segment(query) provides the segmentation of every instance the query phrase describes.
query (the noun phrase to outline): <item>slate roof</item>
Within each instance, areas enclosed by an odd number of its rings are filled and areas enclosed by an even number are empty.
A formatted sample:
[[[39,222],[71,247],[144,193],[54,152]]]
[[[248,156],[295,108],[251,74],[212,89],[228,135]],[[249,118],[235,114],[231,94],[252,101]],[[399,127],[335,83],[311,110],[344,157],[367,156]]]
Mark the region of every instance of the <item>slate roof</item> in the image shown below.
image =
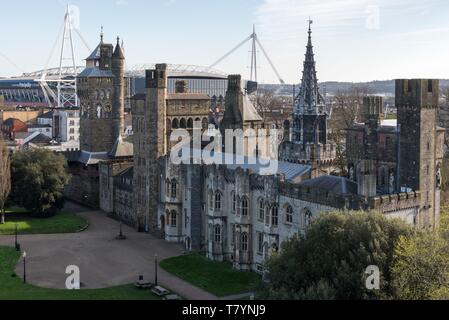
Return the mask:
[[[48,144],[52,142],[53,140],[49,137],[41,133],[40,134],[33,138],[29,141],[28,142],[28,143],[37,144]]]
[[[15,134],[15,139],[18,140],[23,140],[27,138],[32,135],[36,134],[36,132],[19,132]]]
[[[357,194],[357,184],[353,181],[346,178],[334,176],[324,176],[302,182],[301,185],[303,187],[323,190],[331,193],[344,195],[347,194]]]
[[[116,158],[125,157],[129,157],[133,156],[134,153],[133,148],[133,144],[129,142],[124,141],[122,137],[120,136],[116,141],[112,149],[109,154],[110,157]]]
[[[97,77],[95,78],[101,77],[105,77],[110,78],[114,77],[114,76],[111,70],[102,70],[97,68],[91,67],[83,70],[78,76],[78,77],[82,77],[86,78],[91,77]]]
[[[247,157],[244,164],[237,164],[227,165],[228,169],[235,170],[239,168],[245,170],[249,170],[256,174],[263,175],[283,175],[287,181],[296,182],[294,181],[298,179],[309,173],[311,169],[311,166],[305,165],[296,164],[282,161],[278,161],[272,160],[270,167],[259,163],[253,164],[255,162],[249,163]]]
[[[239,169],[250,170],[252,173],[265,176],[279,175],[283,175],[287,181],[293,182],[300,182],[302,177],[309,174],[311,170],[311,166],[275,160],[270,160],[270,163],[265,165],[264,162],[269,161],[265,159],[258,159],[254,157],[244,157],[242,162],[238,162],[234,156],[233,160],[234,164],[226,164],[226,156],[232,156],[231,154],[220,153],[213,156],[212,161],[217,164],[225,164],[229,170],[235,170]],[[193,150],[193,155],[198,158],[201,153],[202,154],[200,150]]]
[[[38,117],[38,118],[47,119],[53,119],[54,113],[56,112],[52,111],[48,111],[50,112],[47,112],[39,116]]]
[[[84,60],[99,60],[101,56],[101,42],[90,55]]]
[[[78,160],[78,162],[82,163],[85,165],[92,165],[100,163],[98,162],[109,160],[109,158],[108,153],[104,152],[93,152],[81,151],[80,156]]]

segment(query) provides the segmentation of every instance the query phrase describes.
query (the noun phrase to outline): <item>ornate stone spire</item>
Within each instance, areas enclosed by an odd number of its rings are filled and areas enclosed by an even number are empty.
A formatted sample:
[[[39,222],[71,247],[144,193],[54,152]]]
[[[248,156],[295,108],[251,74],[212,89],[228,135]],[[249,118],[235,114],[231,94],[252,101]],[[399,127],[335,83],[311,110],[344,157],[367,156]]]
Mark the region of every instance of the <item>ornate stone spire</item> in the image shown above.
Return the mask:
[[[316,64],[314,56],[312,40],[312,31],[311,26],[313,21],[309,19],[308,41],[304,64],[303,76],[302,79],[300,92],[296,104],[296,112],[299,114],[307,114],[314,115],[323,114],[325,105],[324,99],[319,90],[316,68]]]
[[[325,101],[319,90],[312,40],[312,30],[311,26],[313,22],[309,18],[308,40],[300,91],[295,100],[295,105],[293,117],[293,142],[304,144],[316,144],[318,143],[325,144],[327,140],[327,115],[325,111]]]

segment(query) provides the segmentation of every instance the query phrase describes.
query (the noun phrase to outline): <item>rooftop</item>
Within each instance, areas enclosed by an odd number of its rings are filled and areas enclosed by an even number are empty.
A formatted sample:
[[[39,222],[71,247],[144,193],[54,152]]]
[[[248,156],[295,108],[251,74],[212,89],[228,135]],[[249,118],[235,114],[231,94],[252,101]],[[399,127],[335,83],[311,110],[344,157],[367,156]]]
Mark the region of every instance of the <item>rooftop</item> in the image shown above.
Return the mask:
[[[335,194],[339,194],[343,195],[348,194],[357,194],[358,188],[357,184],[353,181],[346,178],[334,176],[328,175],[330,176],[323,176],[313,179],[302,182],[301,185],[303,187],[323,190]]]

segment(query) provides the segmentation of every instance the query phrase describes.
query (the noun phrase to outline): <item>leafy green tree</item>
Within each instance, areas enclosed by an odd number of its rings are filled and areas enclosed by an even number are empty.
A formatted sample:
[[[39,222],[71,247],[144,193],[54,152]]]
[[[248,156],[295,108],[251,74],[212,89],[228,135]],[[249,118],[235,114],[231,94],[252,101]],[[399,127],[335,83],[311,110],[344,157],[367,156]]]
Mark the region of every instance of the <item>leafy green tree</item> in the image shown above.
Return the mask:
[[[387,299],[392,298],[393,294],[390,269],[393,259],[395,245],[400,237],[412,234],[413,230],[402,221],[388,219],[380,214],[370,213],[337,213],[324,214],[313,222],[304,236],[294,238],[284,244],[280,253],[271,257],[267,263],[267,271],[266,280],[260,289],[260,297],[267,299],[336,299],[340,300],[351,299]],[[380,290],[368,290],[366,284],[368,275],[366,271],[368,267],[374,265],[380,269]]]
[[[392,267],[393,284],[397,298],[407,300],[418,300],[449,299],[449,245],[446,239],[436,233],[430,232],[421,232],[412,237],[401,237],[396,247],[394,263]]]
[[[64,203],[63,191],[69,180],[70,176],[67,170],[67,163],[64,157],[48,150],[40,149],[34,149],[17,153],[13,157],[11,166],[12,168],[12,198],[14,203],[24,208],[34,215],[41,217],[48,217],[54,215],[63,207]]]

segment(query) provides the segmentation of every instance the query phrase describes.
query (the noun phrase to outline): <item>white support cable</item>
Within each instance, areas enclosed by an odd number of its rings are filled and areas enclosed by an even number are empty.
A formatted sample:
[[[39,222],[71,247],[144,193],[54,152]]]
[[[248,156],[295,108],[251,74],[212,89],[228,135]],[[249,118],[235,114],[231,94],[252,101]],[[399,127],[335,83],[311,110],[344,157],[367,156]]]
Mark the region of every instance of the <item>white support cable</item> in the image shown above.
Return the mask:
[[[92,50],[89,45],[87,41],[84,38],[77,28],[74,28],[74,29],[76,33],[79,37],[84,45],[88,51],[88,52],[92,52]]]
[[[248,37],[243,41],[236,46],[222,57],[213,64],[209,67],[211,68],[214,68],[224,60],[234,53],[236,51],[239,49],[250,40],[252,39],[252,35]]]
[[[285,82],[282,78],[274,65],[274,64],[270,58],[269,57],[267,53],[261,43],[256,36],[256,41],[259,46],[261,49],[265,57],[268,61],[274,72],[278,78],[281,84],[285,84]]]
[[[25,71],[10,59],[6,55],[1,52],[0,51],[0,56],[6,61],[22,73],[26,72]]]

